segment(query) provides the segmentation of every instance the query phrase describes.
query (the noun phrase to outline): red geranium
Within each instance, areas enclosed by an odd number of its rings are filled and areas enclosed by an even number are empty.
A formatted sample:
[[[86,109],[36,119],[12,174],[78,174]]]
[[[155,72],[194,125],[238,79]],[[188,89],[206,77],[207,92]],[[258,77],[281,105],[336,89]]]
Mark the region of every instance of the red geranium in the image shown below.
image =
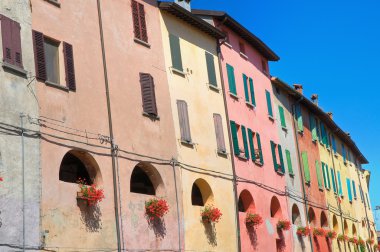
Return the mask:
[[[145,211],[146,215],[151,219],[149,220],[153,220],[156,218],[161,218],[166,214],[167,214],[169,210],[169,206],[166,200],[153,198],[146,202],[145,203]]]
[[[339,234],[337,238],[338,241],[348,241],[349,239],[347,235]]]
[[[322,228],[314,228],[313,233],[314,236],[325,236],[325,230]]]
[[[355,237],[350,238],[348,240],[349,242],[357,245],[358,243],[358,239]]]
[[[81,179],[79,179],[78,182],[80,190],[77,194],[77,196],[78,198],[87,200],[88,204],[91,205],[95,205],[100,202],[105,198],[103,189],[99,189],[95,184],[93,184],[89,186],[85,184],[85,180]]]
[[[281,230],[289,230],[291,226],[291,225],[290,221],[286,220],[279,220],[277,224],[277,228]]]
[[[337,233],[334,231],[330,231],[332,230],[328,231],[327,231],[325,235],[326,235],[327,238],[331,239],[335,239],[337,237]]]
[[[221,211],[219,209],[212,206],[206,206],[204,207],[206,208],[202,209],[201,214],[202,222],[205,223],[218,223],[222,215]]]
[[[367,243],[371,245],[375,244],[374,243],[374,239],[369,238],[368,240],[367,238]]]
[[[263,219],[262,218],[259,214],[255,214],[248,212],[246,216],[246,217],[245,221],[247,226],[252,227],[254,227],[262,224],[263,223]]]
[[[311,229],[308,227],[298,227],[297,230],[297,232],[296,232],[298,236],[309,236],[310,234]]]
[[[375,244],[373,248],[374,248],[374,251],[378,251],[380,249],[380,245],[379,244]]]

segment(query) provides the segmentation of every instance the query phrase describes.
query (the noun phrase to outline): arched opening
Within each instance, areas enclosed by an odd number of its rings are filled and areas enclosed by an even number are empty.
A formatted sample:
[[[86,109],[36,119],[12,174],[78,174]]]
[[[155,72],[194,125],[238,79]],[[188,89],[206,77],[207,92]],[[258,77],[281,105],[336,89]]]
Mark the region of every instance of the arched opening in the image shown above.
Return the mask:
[[[292,207],[292,224],[294,224],[300,226],[302,225],[300,214],[300,212],[298,207],[295,203]]]
[[[211,188],[207,182],[202,179],[198,179],[193,183],[191,197],[192,205],[199,206],[203,206],[207,204],[212,203],[213,199],[213,194]]]
[[[353,236],[356,236],[357,235],[357,231],[355,225],[356,224],[352,224],[352,232]]]
[[[366,228],[366,224],[364,220],[362,222],[362,228]]]
[[[344,220],[344,232],[347,236],[349,233],[348,225],[346,220]]]
[[[244,190],[240,193],[238,205],[239,212],[245,212],[249,210],[253,211],[255,207],[254,206],[254,201],[252,196],[248,190]]]
[[[309,224],[310,226],[314,227],[316,223],[316,216],[314,211],[313,208],[310,207],[308,212],[308,216]]]
[[[270,209],[270,213],[272,218],[281,218],[282,216],[282,212],[280,203],[276,196],[273,196],[271,200]]]
[[[338,223],[337,218],[334,214],[333,216],[333,230],[338,233],[339,231],[339,227]]]
[[[61,162],[59,174],[59,180],[64,182],[73,183],[78,183],[79,180],[83,180],[86,185],[91,185],[94,183],[99,185],[102,181],[100,170],[98,165],[93,157],[88,153],[84,151],[78,150],[71,150],[65,154]]]
[[[155,195],[162,194],[163,188],[163,182],[160,175],[156,169],[152,165],[148,163],[138,163],[134,168],[131,175],[130,184],[130,192],[135,193],[149,195]]]
[[[326,215],[325,212],[323,212],[322,210],[320,219],[321,221],[321,227],[328,227],[328,220]]]
[[[373,239],[374,239],[374,233],[371,229],[370,234],[370,238]]]

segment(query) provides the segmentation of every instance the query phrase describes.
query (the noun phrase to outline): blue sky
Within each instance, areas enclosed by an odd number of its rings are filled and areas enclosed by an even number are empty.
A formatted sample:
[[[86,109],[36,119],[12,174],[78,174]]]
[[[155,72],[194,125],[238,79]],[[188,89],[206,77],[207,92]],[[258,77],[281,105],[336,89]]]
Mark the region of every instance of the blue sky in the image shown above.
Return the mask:
[[[370,191],[372,207],[380,204],[380,159],[379,147],[380,139],[380,103],[380,81],[375,74],[379,71],[380,45],[380,16],[378,12],[380,5],[379,0],[365,0],[361,1],[347,0],[324,0],[316,1],[294,0],[287,1],[281,0],[267,0],[263,1],[247,0],[192,0],[192,8],[200,8],[226,11],[260,38],[280,56],[281,60],[270,64],[271,74],[280,78],[289,84],[296,83],[303,84],[305,93],[308,98],[313,93],[319,94],[319,104],[326,111],[333,111],[334,119],[343,130],[350,132],[352,137],[370,163],[364,167],[372,172]],[[377,227],[380,228],[380,212]]]

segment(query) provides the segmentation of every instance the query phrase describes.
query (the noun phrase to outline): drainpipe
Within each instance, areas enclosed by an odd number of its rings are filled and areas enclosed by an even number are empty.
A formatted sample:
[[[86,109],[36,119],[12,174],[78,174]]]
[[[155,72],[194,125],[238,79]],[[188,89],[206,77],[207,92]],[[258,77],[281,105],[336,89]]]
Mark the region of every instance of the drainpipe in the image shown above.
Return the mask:
[[[175,190],[176,201],[177,213],[178,231],[178,251],[180,252],[182,247],[181,244],[181,230],[180,213],[179,207],[178,194],[177,184],[176,175],[176,169],[175,167],[177,163],[177,162],[174,158],[171,160],[171,164],[173,169],[174,180]]]
[[[339,209],[341,222],[342,228],[342,232],[344,233],[343,213],[341,207],[341,205],[338,199],[339,195],[338,185],[336,175],[336,171],[334,159],[334,154],[332,153],[333,151],[331,146],[330,154],[332,159],[333,168],[334,172],[334,178],[335,176],[334,182],[338,191],[337,194],[337,204]],[[329,138],[328,140],[331,144],[332,142],[331,135],[327,137]],[[345,252],[347,250],[346,245],[346,240],[344,243]],[[335,130],[336,132],[336,129]]]
[[[302,164],[301,159],[301,155],[299,146],[298,131],[297,133],[296,121],[295,106],[300,103],[303,99],[303,97],[302,97],[294,104],[291,105],[292,109],[292,116],[293,120],[292,121],[296,145],[297,151],[297,157],[299,164],[300,171],[302,180],[301,182],[303,194],[303,196],[305,204],[304,203],[305,209],[304,207],[307,222],[306,224],[307,226],[309,222],[308,209],[308,201],[306,193],[306,191],[304,183],[304,176],[303,169],[301,169]],[[314,251],[312,239],[312,235],[309,235],[309,241],[311,246],[311,250],[312,252]]]
[[[102,20],[100,0],[97,0],[97,7],[99,24],[101,44],[103,68],[105,85],[106,93],[107,104],[108,120],[110,137],[111,149],[112,168],[113,176],[114,200],[115,219],[116,229],[117,242],[118,252],[121,252],[121,240],[120,233],[119,212],[118,195],[116,167],[115,154],[116,150],[114,141],[112,121],[111,106],[109,91],[109,87],[107,69],[105,51],[104,38]]]
[[[231,153],[231,158],[233,177],[233,183],[234,199],[235,215],[235,219],[237,230],[236,228],[237,242],[237,251],[241,252],[240,230],[239,216],[238,203],[237,205],[238,199],[237,188],[236,177],[235,164],[234,157],[232,153],[233,148],[232,143],[232,138],[230,126],[230,121],[227,106],[227,101],[225,93],[225,85],[222,68],[221,55],[221,48],[219,43],[217,40],[217,48],[218,62],[220,71],[221,85],[221,91],[223,95],[225,111],[227,123],[227,128]]]
[[[20,114],[19,118],[20,116],[21,135],[21,145],[22,165],[22,209],[23,217],[22,215],[23,221],[23,227],[22,231],[23,239],[23,251],[25,251],[26,244],[25,237],[26,233],[25,222],[25,157],[24,138],[24,132],[23,119],[25,116],[25,114],[21,113]]]

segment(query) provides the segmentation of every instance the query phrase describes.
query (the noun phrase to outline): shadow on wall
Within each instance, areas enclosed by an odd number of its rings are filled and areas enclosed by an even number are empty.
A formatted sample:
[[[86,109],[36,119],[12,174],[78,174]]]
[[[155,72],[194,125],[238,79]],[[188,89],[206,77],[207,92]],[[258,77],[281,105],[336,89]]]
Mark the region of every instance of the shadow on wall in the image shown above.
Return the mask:
[[[216,247],[217,245],[217,235],[216,231],[215,224],[209,223],[203,223],[205,229],[204,232],[205,233],[208,240],[208,242],[211,246]]]
[[[80,208],[81,216],[81,220],[82,222],[85,226],[87,231],[90,232],[99,232],[102,227],[101,217],[102,215],[100,209],[97,205],[88,205],[88,203],[87,202],[82,200],[78,200],[78,207]]]
[[[165,222],[163,219],[159,218],[155,218],[152,220],[147,216],[146,215],[147,222],[148,220],[149,227],[154,233],[156,237],[156,238],[161,239],[165,238],[166,234],[166,227]]]
[[[251,244],[254,250],[256,250],[258,245],[258,240],[257,235],[256,228],[252,226],[246,226],[247,228],[247,233],[249,237]]]
[[[303,237],[298,235],[297,234],[297,238],[299,242],[301,245],[302,252],[305,252],[306,250],[306,245]]]

